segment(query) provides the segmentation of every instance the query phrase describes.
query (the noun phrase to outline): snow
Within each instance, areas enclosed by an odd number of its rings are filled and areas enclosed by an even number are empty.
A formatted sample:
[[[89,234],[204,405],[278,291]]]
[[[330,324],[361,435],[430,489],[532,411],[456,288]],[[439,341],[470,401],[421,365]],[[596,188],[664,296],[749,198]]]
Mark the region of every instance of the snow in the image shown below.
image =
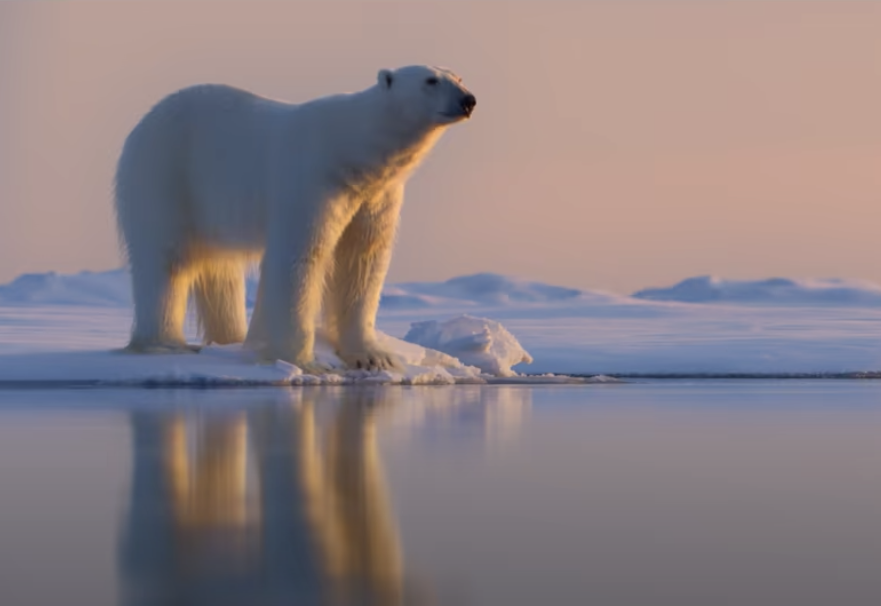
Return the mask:
[[[408,361],[403,373],[335,372],[322,377],[310,377],[287,365],[256,365],[240,347],[206,347],[199,355],[137,356],[110,353],[126,343],[131,321],[126,272],[26,276],[0,288],[0,381],[128,382],[190,384],[266,384],[356,382],[414,383],[569,381],[563,374],[601,375],[830,374],[878,373],[881,369],[881,288],[871,283],[839,280],[773,280],[738,282],[705,277],[689,279],[671,288],[642,291],[631,297],[552,286],[493,274],[478,274],[435,283],[392,284],[385,289],[378,324],[389,346]],[[329,365],[338,365],[326,343],[318,351]],[[522,373],[557,377],[524,377]]]
[[[543,316],[519,317],[498,313],[493,316],[507,327],[536,359],[528,372],[540,372],[631,375],[822,375],[881,372],[881,310],[866,309],[721,306],[655,303],[639,307],[624,305],[593,309],[560,310]]]

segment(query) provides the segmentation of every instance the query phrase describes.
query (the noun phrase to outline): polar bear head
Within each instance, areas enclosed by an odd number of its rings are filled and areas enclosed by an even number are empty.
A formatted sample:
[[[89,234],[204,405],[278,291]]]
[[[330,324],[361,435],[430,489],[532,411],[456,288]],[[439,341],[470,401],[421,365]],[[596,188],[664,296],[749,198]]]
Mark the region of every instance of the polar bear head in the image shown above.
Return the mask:
[[[397,119],[406,121],[415,126],[433,127],[449,125],[469,118],[476,105],[476,97],[462,85],[462,79],[450,70],[431,66],[409,66],[393,70],[382,69],[378,75],[378,87],[387,98],[392,107]]]

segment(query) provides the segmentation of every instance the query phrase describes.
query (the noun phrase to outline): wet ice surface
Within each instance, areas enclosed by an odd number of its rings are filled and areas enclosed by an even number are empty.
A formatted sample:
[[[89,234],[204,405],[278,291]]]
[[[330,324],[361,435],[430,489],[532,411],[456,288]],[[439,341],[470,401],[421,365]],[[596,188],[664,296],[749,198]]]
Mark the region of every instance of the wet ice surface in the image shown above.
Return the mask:
[[[5,606],[40,604],[162,604],[262,606],[272,604],[601,604],[605,606],[741,604],[866,605],[881,603],[881,484],[877,467],[881,458],[881,383],[870,381],[658,381],[602,386],[309,387],[238,390],[0,390],[0,602]]]

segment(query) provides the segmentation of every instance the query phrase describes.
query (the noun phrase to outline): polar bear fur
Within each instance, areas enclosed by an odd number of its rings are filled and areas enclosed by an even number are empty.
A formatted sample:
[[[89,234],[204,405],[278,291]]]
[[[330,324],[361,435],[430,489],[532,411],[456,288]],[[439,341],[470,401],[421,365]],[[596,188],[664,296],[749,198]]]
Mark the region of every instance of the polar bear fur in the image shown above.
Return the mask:
[[[395,368],[396,359],[377,345],[374,327],[383,282],[386,275],[406,181],[448,126],[469,118],[477,100],[450,70],[425,66],[380,71],[375,85],[360,92],[323,97],[298,105],[276,101],[224,85],[200,85],[181,90],[160,101],[131,132],[123,147],[116,174],[115,203],[119,231],[132,274],[135,315],[129,352],[198,351],[184,341],[183,327],[189,291],[193,293],[204,342],[226,344],[243,341],[267,360],[282,359],[306,369],[318,370],[313,354],[316,322],[323,307],[327,332],[342,359],[351,367],[374,369]],[[247,264],[260,259],[260,278],[254,314],[247,326],[244,281]]]

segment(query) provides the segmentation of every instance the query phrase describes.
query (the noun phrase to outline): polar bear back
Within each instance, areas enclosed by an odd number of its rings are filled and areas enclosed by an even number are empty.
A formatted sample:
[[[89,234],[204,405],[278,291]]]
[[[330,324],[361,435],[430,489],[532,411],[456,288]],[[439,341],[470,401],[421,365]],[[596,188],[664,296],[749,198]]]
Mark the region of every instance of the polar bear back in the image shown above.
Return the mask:
[[[138,184],[138,191],[122,192],[119,211],[143,212],[145,207],[165,218],[174,215],[186,220],[188,236],[197,238],[204,243],[258,249],[265,239],[266,189],[269,153],[279,136],[295,120],[294,105],[270,100],[240,89],[223,85],[201,85],[184,89],[163,99],[144,117],[128,138],[120,160],[117,180],[118,184]]]
[[[358,171],[364,157],[381,164],[387,159],[376,155],[375,150],[357,143],[371,140],[360,132],[373,126],[371,97],[356,93],[327,96],[299,104],[276,101],[227,85],[198,85],[181,90],[160,101],[141,121],[126,141],[117,172],[117,184],[138,184],[136,191],[118,192],[118,213],[143,213],[147,208],[165,218],[178,214],[190,239],[196,238],[206,245],[257,251],[265,244],[270,200],[279,200],[278,192],[266,189],[306,175],[310,183],[342,181]],[[134,221],[151,221],[150,217],[142,216]],[[297,163],[280,163],[296,157]]]

